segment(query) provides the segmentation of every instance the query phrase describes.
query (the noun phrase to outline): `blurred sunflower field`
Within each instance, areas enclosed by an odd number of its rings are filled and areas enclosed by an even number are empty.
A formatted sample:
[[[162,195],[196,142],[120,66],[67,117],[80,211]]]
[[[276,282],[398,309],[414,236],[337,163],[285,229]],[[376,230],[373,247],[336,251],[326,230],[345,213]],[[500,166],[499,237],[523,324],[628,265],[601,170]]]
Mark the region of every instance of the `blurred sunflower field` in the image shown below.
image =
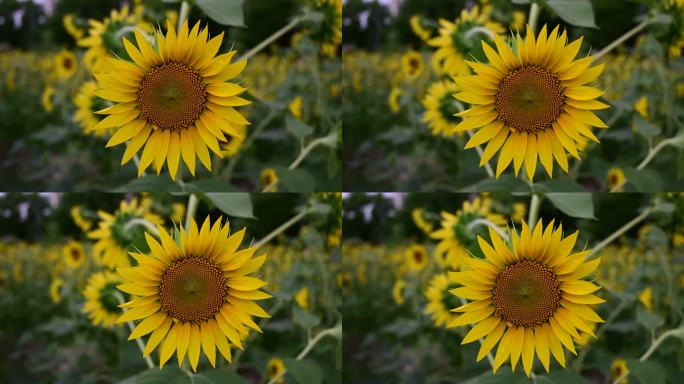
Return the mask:
[[[341,88],[339,80],[342,12],[341,0],[280,0],[275,7],[269,0],[105,0],[96,2],[85,0],[7,0],[0,5],[0,67],[2,71],[0,82],[0,183],[5,191],[186,191],[190,192],[273,191],[307,192],[340,190]]]
[[[343,196],[344,256],[339,277],[344,299],[345,334],[343,356],[345,381],[357,383],[676,383],[684,381],[684,252],[683,194],[593,194],[585,205],[590,214],[557,209],[548,196],[543,200],[508,193],[458,194],[351,193]]]
[[[341,195],[332,193],[303,195],[287,194],[219,194],[212,200],[168,194],[85,194],[73,193],[11,194],[0,195],[0,344],[4,348],[0,360],[0,376],[5,383],[340,383],[341,361],[341,298],[337,280],[341,255]]]
[[[458,192],[497,191],[632,191],[653,192],[681,190],[684,165],[682,122],[684,114],[684,3],[679,0],[512,0],[413,0],[372,2],[349,0],[344,4],[343,120],[347,128],[344,134],[344,183],[346,191],[441,191]]]

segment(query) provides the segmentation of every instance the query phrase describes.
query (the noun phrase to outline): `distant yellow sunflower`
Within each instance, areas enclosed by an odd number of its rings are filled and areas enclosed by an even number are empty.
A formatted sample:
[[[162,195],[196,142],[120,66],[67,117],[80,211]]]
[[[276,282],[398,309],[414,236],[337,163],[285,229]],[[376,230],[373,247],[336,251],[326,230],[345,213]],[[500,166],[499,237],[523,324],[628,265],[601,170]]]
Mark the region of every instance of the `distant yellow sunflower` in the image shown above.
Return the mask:
[[[107,271],[103,271],[94,274],[89,278],[83,293],[85,300],[83,308],[83,312],[87,314],[92,324],[97,326],[110,327],[115,326],[116,320],[121,316],[122,312],[119,306],[119,301],[117,295],[121,294],[117,291],[116,286],[121,283],[121,279],[115,273]]]
[[[150,212],[148,208],[139,206],[137,198],[130,201],[122,200],[117,211],[113,215],[103,211],[97,211],[100,220],[97,229],[87,233],[88,238],[95,240],[93,251],[100,264],[110,268],[125,267],[130,266],[128,251],[137,248],[144,247],[144,233],[142,225],[128,225],[132,220],[143,219],[153,224],[163,224],[163,219],[157,215]]]
[[[277,174],[274,168],[266,168],[262,170],[259,180],[261,188],[265,188],[273,184],[277,183],[278,178]],[[277,192],[277,185],[270,188],[270,191]]]
[[[647,96],[641,96],[634,104],[633,106],[635,110],[641,117],[646,118],[648,117],[648,105],[649,105],[648,101],[649,101]]]
[[[445,327],[457,317],[457,314],[450,312],[450,309],[460,305],[460,301],[451,294],[450,290],[460,286],[456,280],[449,273],[439,273],[432,277],[425,292],[427,303],[424,312],[430,316],[436,327]]]
[[[181,203],[173,203],[171,207],[172,211],[171,215],[170,216],[173,222],[176,223],[180,223],[183,219],[184,221],[186,211],[185,204]]]
[[[94,112],[107,108],[108,103],[95,95],[97,88],[96,82],[92,81],[87,81],[80,87],[73,100],[76,107],[76,111],[74,115],[74,119],[83,129],[87,133],[93,133],[99,136],[109,133],[114,129],[93,131],[93,128],[104,118]]]
[[[433,226],[431,222],[427,221],[424,216],[424,210],[421,208],[416,208],[412,210],[411,214],[414,224],[423,232],[428,234],[433,231]]]
[[[187,353],[192,370],[196,371],[201,347],[212,366],[215,366],[216,346],[229,363],[231,356],[228,341],[243,350],[242,341],[247,337],[251,329],[262,332],[251,316],[270,317],[255,301],[270,298],[269,294],[258,290],[267,284],[257,277],[248,276],[260,269],[266,259],[265,255],[253,257],[257,247],[252,247],[239,250],[245,234],[245,228],[229,236],[229,224],[222,225],[220,218],[212,225],[208,216],[200,229],[193,219],[188,229],[180,228],[178,244],[163,227],[158,226],[161,244],[150,235],[145,233],[150,254],[130,253],[138,262],[137,267],[117,269],[125,281],[117,288],[136,297],[122,306],[129,310],[118,319],[118,323],[136,320],[142,320],[129,337],[129,341],[151,333],[143,354],[148,356],[161,342],[160,355],[161,368],[176,351],[180,367]]]
[[[611,377],[614,381],[624,376],[624,379],[618,382],[618,384],[627,384],[627,377],[629,370],[625,359],[615,359],[611,365]]]
[[[74,75],[77,69],[77,60],[76,55],[71,51],[67,50],[63,50],[55,56],[55,68],[57,76],[61,78],[68,78]]]
[[[518,223],[525,220],[526,219],[527,211],[527,207],[525,203],[514,203],[512,209],[513,207],[513,213],[511,216],[512,221],[516,223]]]
[[[64,283],[63,279],[62,279],[58,277],[54,278],[50,286],[50,295],[51,299],[54,303],[58,303],[62,301],[61,290],[62,288]]]
[[[85,30],[77,25],[74,13],[69,13],[64,15],[62,19],[63,25],[68,34],[72,36],[73,38],[77,40],[83,37]]]
[[[651,311],[653,308],[653,291],[651,287],[646,288],[640,292],[638,296],[639,300],[647,310]]]
[[[298,290],[294,297],[295,301],[299,307],[305,310],[309,310],[309,290],[306,286]]]
[[[320,43],[321,53],[325,56],[331,57],[336,55],[339,46],[342,42],[342,0],[315,0],[316,10],[322,13],[323,18],[317,31],[312,34],[312,39]]]
[[[422,19],[420,15],[412,15],[409,21],[410,25],[413,32],[422,40],[426,42],[431,38],[432,32],[428,29],[424,27]]]
[[[296,96],[288,105],[288,109],[294,118],[301,120],[303,115],[303,111],[302,107],[303,101],[301,97],[302,96]]]
[[[419,271],[423,269],[427,265],[428,259],[428,255],[427,251],[425,247],[419,244],[412,244],[406,249],[405,254],[406,262],[408,266],[410,271]]]
[[[435,262],[441,267],[457,270],[466,265],[469,256],[467,247],[474,243],[474,238],[477,233],[477,229],[483,226],[472,227],[472,224],[477,220],[486,220],[497,226],[506,226],[506,221],[505,217],[499,214],[492,212],[490,198],[477,196],[472,202],[468,201],[464,202],[461,209],[454,214],[446,212],[441,212],[442,219],[440,228],[431,233],[429,237],[440,240],[434,251]]]
[[[625,175],[621,168],[617,167],[614,167],[609,170],[607,177],[607,181],[609,190],[611,190],[621,184],[622,184],[625,179]],[[621,187],[618,192],[623,191]]]
[[[41,103],[45,111],[50,112],[52,112],[54,108],[53,100],[55,93],[55,88],[53,88],[53,87],[49,85],[45,87],[41,97]]]
[[[283,384],[285,381],[285,377],[281,375],[285,372],[285,366],[283,360],[280,358],[275,357],[268,360],[267,366],[267,371],[269,379],[271,380],[280,375],[282,376],[275,382],[278,384]]]
[[[71,240],[63,246],[62,251],[63,256],[67,266],[73,268],[77,268],[81,266],[85,260],[85,252],[81,243],[73,240]]]
[[[470,73],[465,58],[472,55],[480,56],[480,42],[483,37],[488,39],[490,35],[497,35],[505,32],[505,28],[500,24],[490,20],[488,12],[480,12],[479,6],[474,6],[469,10],[463,9],[459,18],[454,23],[444,19],[439,20],[440,27],[437,36],[429,40],[427,44],[438,49],[432,55],[431,64],[433,69],[436,73],[449,75]]]
[[[458,107],[459,101],[454,99],[453,96],[456,92],[460,91],[460,87],[452,81],[442,80],[434,83],[430,86],[422,103],[426,110],[422,117],[422,121],[427,123],[433,135],[447,137],[453,135],[455,128],[460,121],[455,115],[461,111]]]
[[[390,110],[394,113],[398,113],[401,108],[400,99],[402,95],[402,93],[401,89],[397,87],[393,87],[390,92],[388,96],[388,104],[390,108]]]
[[[524,42],[520,35],[516,36],[517,49],[515,54],[500,36],[494,36],[498,53],[486,43],[481,44],[490,64],[467,62],[477,74],[470,76],[459,76],[454,79],[464,90],[454,96],[458,99],[471,104],[472,108],[458,114],[465,119],[454,129],[458,131],[478,129],[464,148],[471,148],[488,142],[480,163],[482,167],[500,149],[496,173],[497,179],[513,160],[516,177],[524,162],[529,180],[533,180],[538,158],[551,178],[554,158],[564,172],[568,172],[567,153],[579,159],[577,144],[583,136],[597,142],[591,127],[608,127],[591,111],[609,107],[595,99],[603,94],[599,89],[585,85],[594,81],[603,70],[604,64],[591,67],[593,57],[574,60],[581,46],[582,37],[566,46],[567,32],[559,36],[557,26],[549,36],[545,25],[536,40],[529,26]]]
[[[175,180],[181,156],[193,176],[195,173],[195,155],[207,169],[211,171],[211,160],[207,148],[222,158],[219,141],[226,141],[225,133],[229,135],[240,135],[234,124],[245,125],[250,124],[234,107],[246,105],[250,102],[238,96],[246,90],[238,84],[225,81],[235,78],[243,71],[247,61],[231,63],[236,51],[214,57],[222,44],[223,33],[207,41],[208,29],[199,30],[199,21],[190,31],[185,21],[177,35],[173,26],[167,21],[167,34],[156,33],[158,45],[153,49],[143,34],[136,30],[135,35],[138,48],[123,37],[124,47],[134,62],[119,59],[110,61],[114,70],[96,75],[101,88],[95,95],[119,103],[98,113],[110,115],[96,125],[95,130],[121,126],[107,143],[107,147],[129,142],[121,163],[126,163],[144,146],[138,169],[139,177],[153,162],[158,175],[166,161],[171,178]]]
[[[521,11],[513,11],[512,14],[512,20],[510,24],[510,26],[515,32],[520,31],[524,29],[526,25],[526,13]]]
[[[402,71],[405,76],[410,79],[413,79],[421,75],[424,69],[424,64],[422,55],[418,52],[414,51],[410,51],[402,56]]]
[[[404,295],[404,291],[406,286],[406,282],[405,281],[401,279],[397,279],[394,284],[392,290],[392,297],[394,302],[398,305],[402,305],[405,301]]]
[[[93,223],[89,220],[83,216],[83,208],[80,205],[74,206],[70,209],[70,214],[74,222],[81,230],[85,232],[89,231],[92,227]]]
[[[605,302],[594,294],[601,287],[582,279],[593,273],[600,263],[600,257],[587,261],[589,250],[573,253],[573,249],[578,236],[578,231],[563,239],[562,226],[554,229],[553,221],[544,228],[540,219],[532,232],[523,220],[520,236],[514,229],[511,233],[512,249],[491,227],[489,233],[491,245],[478,235],[478,243],[486,259],[469,258],[470,269],[450,275],[464,287],[452,289],[451,294],[472,301],[455,309],[461,316],[450,322],[449,327],[477,324],[464,336],[463,345],[485,337],[476,360],[481,360],[499,342],[493,366],[494,373],[510,357],[513,372],[520,358],[528,378],[531,373],[535,352],[545,369],[549,371],[550,351],[562,367],[566,367],[563,346],[576,355],[573,338],[579,338],[578,330],[595,336],[589,324],[603,321],[589,305]]]

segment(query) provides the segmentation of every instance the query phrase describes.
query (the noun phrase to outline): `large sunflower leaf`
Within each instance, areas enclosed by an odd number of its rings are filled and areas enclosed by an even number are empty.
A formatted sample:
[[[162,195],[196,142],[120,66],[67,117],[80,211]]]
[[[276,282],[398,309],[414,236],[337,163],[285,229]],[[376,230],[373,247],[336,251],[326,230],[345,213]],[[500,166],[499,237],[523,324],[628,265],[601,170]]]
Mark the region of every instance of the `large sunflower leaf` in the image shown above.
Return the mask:
[[[598,28],[595,22],[595,18],[593,8],[590,0],[543,0],[544,3],[563,20],[568,23],[576,26],[592,28]]]
[[[577,192],[573,193],[567,193],[555,192],[553,193],[547,193],[545,196],[560,210],[567,215],[576,218],[595,219],[593,201],[591,193],[581,193]]]
[[[242,0],[196,0],[196,3],[208,17],[220,24],[234,26],[245,27],[244,20],[244,16],[242,6]]]

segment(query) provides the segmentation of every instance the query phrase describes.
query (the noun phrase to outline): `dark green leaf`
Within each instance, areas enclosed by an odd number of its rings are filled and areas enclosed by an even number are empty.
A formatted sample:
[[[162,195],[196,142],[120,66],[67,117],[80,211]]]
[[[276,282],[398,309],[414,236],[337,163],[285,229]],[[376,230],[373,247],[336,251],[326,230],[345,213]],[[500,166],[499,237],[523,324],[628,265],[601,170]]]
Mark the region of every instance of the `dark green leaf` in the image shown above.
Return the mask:
[[[313,128],[299,120],[287,114],[286,119],[286,130],[297,138],[301,139],[306,137],[312,134],[314,130]]]
[[[553,10],[559,17],[568,23],[576,26],[594,28],[598,28],[595,23],[594,11],[590,0],[544,0],[547,6]]]
[[[659,192],[663,190],[663,180],[661,176],[654,171],[647,169],[637,170],[633,168],[626,168],[623,170],[628,183],[632,185],[638,192]]]
[[[215,384],[249,384],[246,380],[239,375],[228,368],[218,369],[202,372],[195,376],[204,378],[208,383]]]
[[[585,188],[578,184],[574,181],[570,179],[550,179],[534,185],[535,191],[542,192],[585,192]]]
[[[135,179],[122,186],[115,189],[114,192],[176,192],[180,191],[179,185],[173,183],[168,175],[159,176],[155,175],[149,175],[136,179]]]
[[[156,368],[145,371],[137,375],[135,383],[140,384],[166,384],[180,377],[186,377],[185,373],[179,368],[172,365],[160,370]]]
[[[646,384],[664,384],[666,379],[664,367],[654,361],[649,361],[641,362],[636,359],[627,359],[627,364],[629,372],[629,376],[635,377],[639,383]]]
[[[293,318],[295,322],[303,326],[304,328],[309,329],[314,327],[320,324],[320,319],[308,312],[303,310],[296,305],[293,305]]]
[[[196,0],[196,3],[206,15],[216,22],[223,25],[237,26],[244,27],[244,18],[242,6],[242,0]]]
[[[558,209],[569,216],[577,218],[595,219],[594,212],[594,207],[591,193],[567,193],[553,192],[545,195]]]
[[[659,316],[645,309],[642,305],[638,305],[636,311],[636,317],[637,321],[646,328],[650,330],[656,329],[664,324],[664,320]]]
[[[315,180],[308,171],[298,169],[290,170],[284,167],[276,167],[276,172],[279,182],[284,188],[286,191],[302,193],[305,192],[312,192],[315,188]]]
[[[555,371],[548,375],[550,381],[555,384],[588,384],[587,380],[579,374],[574,372],[560,371]]]
[[[284,364],[288,373],[295,378],[296,381],[301,384],[318,384],[322,383],[323,377],[323,373],[319,365],[313,361],[308,359],[298,360],[290,358],[284,359]]]
[[[632,121],[632,126],[636,131],[649,140],[661,133],[660,129],[640,116],[638,115],[634,115]]]
[[[204,196],[212,202],[218,209],[231,216],[245,218],[254,218],[251,198],[248,193],[205,193]]]
[[[331,179],[339,172],[340,168],[340,162],[337,154],[336,151],[331,151],[329,157],[328,156],[327,167],[328,177]]]
[[[523,191],[528,192],[529,188],[525,183],[511,174],[504,174],[499,179],[487,178],[471,186],[465,188],[460,192],[508,192],[515,191],[519,192]]]
[[[236,190],[229,182],[216,179],[212,178],[203,178],[205,179],[200,179],[191,183],[185,183],[185,190],[192,193],[203,192],[231,192]]]
[[[679,356],[679,360],[678,358],[679,364],[679,369],[680,371],[684,371],[684,342],[682,342],[682,344],[680,345]]]

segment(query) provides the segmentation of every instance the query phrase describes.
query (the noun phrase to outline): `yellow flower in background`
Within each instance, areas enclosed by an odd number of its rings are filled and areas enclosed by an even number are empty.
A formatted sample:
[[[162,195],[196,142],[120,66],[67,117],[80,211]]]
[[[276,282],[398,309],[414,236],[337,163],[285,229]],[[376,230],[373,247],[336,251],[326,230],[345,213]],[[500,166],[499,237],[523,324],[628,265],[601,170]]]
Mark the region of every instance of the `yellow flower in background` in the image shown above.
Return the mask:
[[[184,221],[185,217],[186,209],[185,204],[181,203],[173,203],[171,207],[172,209],[171,218],[174,223],[180,223]]]
[[[83,215],[83,208],[79,205],[71,207],[70,214],[74,222],[83,232],[87,232],[91,229],[93,224],[90,220],[86,219]]]
[[[266,168],[261,171],[260,177],[260,184],[263,189],[273,184],[277,183],[278,177],[274,168]],[[277,192],[277,185],[270,188],[270,191]]]
[[[175,181],[181,157],[194,177],[196,156],[207,170],[211,170],[211,160],[207,147],[218,156],[223,157],[218,142],[227,140],[224,133],[235,137],[242,132],[234,125],[249,125],[248,121],[234,107],[247,105],[251,102],[239,97],[246,89],[237,84],[226,81],[237,77],[244,69],[247,61],[231,62],[236,51],[214,57],[222,45],[223,33],[207,41],[208,35],[207,27],[200,31],[198,21],[190,31],[186,21],[177,34],[173,26],[167,21],[167,33],[156,32],[157,44],[154,50],[141,32],[135,31],[137,48],[124,37],[123,41],[126,51],[133,61],[110,59],[113,70],[97,75],[100,90],[95,95],[118,103],[97,113],[109,115],[96,126],[94,130],[120,127],[107,143],[107,147],[128,143],[121,165],[130,161],[139,150],[144,147],[138,168],[138,177],[153,163],[158,175],[166,161],[170,176]]]
[[[452,289],[459,286],[458,282],[447,273],[441,273],[433,276],[428,284],[425,294],[427,302],[424,312],[430,316],[436,327],[445,327],[458,316],[450,310],[460,303],[455,297],[448,292]]]
[[[430,39],[432,34],[429,29],[424,28],[421,16],[419,15],[412,15],[409,21],[410,26],[415,35],[419,37],[422,40],[426,42]]]
[[[88,81],[83,83],[74,97],[73,101],[76,108],[74,119],[83,129],[87,133],[93,133],[98,136],[102,136],[111,133],[113,129],[98,131],[94,131],[93,128],[104,118],[94,112],[106,108],[109,104],[95,95],[97,88],[96,82],[92,81]]]
[[[58,303],[62,301],[61,290],[62,288],[64,283],[63,279],[57,277],[52,280],[52,282],[50,286],[50,295],[51,299],[54,303]]]
[[[513,11],[512,14],[512,21],[510,25],[511,28],[515,31],[521,31],[525,28],[526,22],[526,13],[521,11]]]
[[[459,106],[460,102],[454,99],[453,95],[461,89],[454,81],[442,80],[434,83],[430,86],[422,103],[426,110],[421,120],[426,123],[430,129],[433,135],[448,137],[453,135],[454,129],[460,120],[455,115],[460,112]]]
[[[288,109],[293,116],[297,119],[301,120],[303,115],[302,107],[303,101],[301,97],[300,96],[296,96],[288,105]]]
[[[247,133],[246,126],[242,125],[236,125],[237,133],[233,135],[229,134],[225,134],[226,141],[220,141],[222,148],[222,153],[226,158],[230,158],[234,156],[239,153],[242,148]]]
[[[53,111],[54,107],[53,102],[53,98],[55,94],[55,89],[51,86],[46,86],[42,94],[41,99],[41,103],[45,111],[49,112]]]
[[[404,291],[406,286],[406,282],[405,281],[401,279],[397,279],[394,284],[392,290],[392,297],[394,301],[397,305],[402,305],[405,301],[404,295]]]
[[[253,321],[252,316],[266,318],[271,317],[254,301],[266,299],[273,296],[259,290],[267,284],[259,278],[250,276],[261,268],[266,258],[265,254],[254,258],[256,246],[238,250],[244,239],[245,228],[231,235],[228,223],[222,226],[220,218],[212,225],[208,216],[199,229],[193,218],[188,229],[180,228],[178,244],[163,227],[158,226],[161,243],[146,232],[145,237],[150,250],[149,254],[130,252],[139,264],[135,267],[117,269],[125,282],[117,287],[122,291],[136,296],[121,307],[129,310],[118,319],[117,323],[138,320],[142,320],[129,337],[129,341],[151,333],[143,354],[148,356],[161,342],[160,355],[160,369],[176,351],[179,365],[183,363],[186,353],[192,369],[196,371],[201,347],[212,366],[215,367],[216,346],[227,361],[232,361],[228,341],[243,350],[242,342],[249,334],[251,329],[262,332],[258,325]]]
[[[304,287],[297,291],[297,292],[294,297],[295,301],[301,309],[308,310],[309,308],[309,291],[308,287]]]
[[[653,307],[653,295],[652,288],[648,287],[643,290],[642,290],[638,296],[640,301],[644,306],[647,310],[652,311]]]
[[[331,248],[340,246],[342,237],[342,228],[340,225],[340,227],[330,232],[327,237],[327,243],[328,247],[332,247]]]
[[[150,212],[148,206],[139,205],[137,198],[130,201],[120,201],[119,208],[113,215],[100,210],[97,213],[100,220],[97,228],[87,234],[88,238],[94,240],[93,252],[100,264],[109,268],[126,267],[130,266],[128,251],[143,246],[144,234],[142,227],[138,224],[132,226],[128,225],[132,220],[143,219],[153,224],[163,224],[163,219],[157,215]]]
[[[633,106],[635,110],[640,116],[644,118],[648,118],[648,105],[649,105],[647,96],[641,96],[634,104]]]
[[[682,247],[680,246],[684,245],[684,234],[680,233],[674,233],[672,236],[672,242],[673,246],[678,247]]]
[[[626,360],[622,359],[615,359],[611,365],[611,377],[614,381],[624,376],[624,379],[618,382],[620,384],[628,384],[627,377],[629,371]]]
[[[119,306],[120,302],[117,296],[121,294],[116,290],[116,285],[120,284],[121,280],[117,274],[107,271],[103,271],[91,275],[83,292],[85,299],[82,311],[87,314],[92,324],[96,326],[100,326],[109,328],[115,326],[117,319],[121,316],[122,312]]]
[[[75,55],[72,51],[64,50],[55,56],[55,67],[57,76],[61,78],[68,78],[74,75],[76,71],[77,67],[77,59]]]
[[[63,25],[68,34],[72,36],[73,38],[77,40],[83,37],[85,30],[76,25],[75,16],[73,13],[69,13],[64,15],[62,19]]]
[[[320,24],[319,30],[312,34],[312,39],[320,43],[321,52],[324,56],[333,57],[337,52],[338,47],[342,42],[342,0],[315,0],[316,10],[322,13],[323,19]]]
[[[388,104],[390,108],[390,109],[393,113],[397,113],[401,109],[400,100],[402,93],[401,89],[397,87],[393,87],[390,92],[389,96],[388,97]]]
[[[421,75],[424,69],[424,64],[422,55],[418,52],[414,51],[410,51],[402,56],[402,69],[403,73],[406,77],[410,79],[414,79],[418,76]]]
[[[344,272],[338,272],[336,276],[336,281],[338,289],[339,288],[347,288],[351,287],[352,277],[352,276],[351,272],[347,271],[342,271]]]
[[[500,24],[490,20],[488,12],[480,12],[479,6],[474,6],[469,10],[463,9],[458,19],[454,23],[444,19],[439,20],[439,35],[429,40],[427,44],[437,49],[432,56],[431,63],[433,70],[440,75],[470,74],[465,58],[479,49],[480,42],[484,33],[477,30],[484,28],[490,33],[496,35],[505,32],[505,28]]]
[[[406,249],[405,254],[406,262],[408,266],[411,271],[419,271],[423,269],[427,264],[428,260],[428,255],[427,251],[425,247],[419,244],[412,244]]]
[[[73,268],[77,268],[81,266],[85,260],[85,253],[83,247],[78,241],[71,240],[65,244],[62,249],[62,254],[67,266]]]
[[[517,222],[521,222],[526,220],[527,211],[527,207],[525,203],[514,203],[513,206],[513,213],[511,217],[512,221]]]
[[[677,84],[676,87],[676,92],[678,96],[684,96],[684,84]]]
[[[277,384],[281,384],[285,383],[285,378],[283,374],[285,371],[285,366],[283,360],[280,358],[275,357],[268,360],[267,369],[269,379],[272,380],[280,375],[283,375],[276,382]]]
[[[428,221],[424,218],[424,210],[421,208],[414,208],[411,213],[412,218],[414,223],[423,233],[428,234],[433,231],[433,224]]]
[[[457,270],[466,265],[469,256],[465,245],[473,239],[472,228],[469,227],[476,219],[485,219],[498,226],[506,226],[506,221],[505,217],[491,211],[491,199],[487,197],[477,197],[472,202],[468,201],[464,202],[461,209],[454,214],[446,212],[441,212],[441,227],[430,234],[431,238],[439,240],[434,252],[435,261],[440,267]]]
[[[530,377],[535,353],[548,373],[551,353],[561,365],[565,367],[564,347],[576,355],[573,338],[579,338],[578,330],[595,336],[589,324],[603,321],[589,305],[605,302],[594,294],[601,287],[582,279],[593,273],[600,263],[600,258],[587,260],[590,250],[572,253],[579,231],[563,238],[562,225],[555,229],[553,221],[544,228],[540,219],[532,231],[523,220],[521,233],[511,232],[512,247],[489,227],[490,244],[478,236],[478,242],[486,259],[470,257],[469,262],[471,270],[450,274],[464,287],[453,289],[451,294],[471,301],[454,310],[462,314],[448,325],[452,327],[474,324],[463,340],[462,345],[485,337],[476,360],[480,362],[498,342],[493,368],[494,373],[510,357],[512,372],[520,359],[525,372]]]
[[[609,190],[611,190],[621,184],[625,179],[624,173],[621,168],[614,167],[609,170],[607,177],[607,181]],[[623,192],[623,186],[617,191],[619,192]]]
[[[455,95],[457,99],[471,104],[471,108],[459,114],[465,120],[456,127],[455,131],[477,130],[464,148],[471,148],[487,143],[480,163],[481,167],[499,151],[496,173],[497,178],[513,162],[516,177],[524,162],[528,178],[533,180],[538,158],[551,178],[554,159],[563,171],[568,172],[567,153],[578,159],[577,143],[583,136],[598,143],[598,139],[592,132],[592,127],[608,127],[591,111],[609,107],[595,99],[604,93],[590,85],[603,70],[604,64],[590,67],[593,60],[591,56],[575,60],[582,43],[582,37],[566,46],[567,32],[560,34],[557,26],[549,35],[544,25],[536,39],[529,26],[525,40],[516,35],[516,53],[498,36],[494,36],[498,53],[486,43],[481,44],[490,63],[468,62],[477,75],[456,77],[455,81],[463,88],[463,92]]]

